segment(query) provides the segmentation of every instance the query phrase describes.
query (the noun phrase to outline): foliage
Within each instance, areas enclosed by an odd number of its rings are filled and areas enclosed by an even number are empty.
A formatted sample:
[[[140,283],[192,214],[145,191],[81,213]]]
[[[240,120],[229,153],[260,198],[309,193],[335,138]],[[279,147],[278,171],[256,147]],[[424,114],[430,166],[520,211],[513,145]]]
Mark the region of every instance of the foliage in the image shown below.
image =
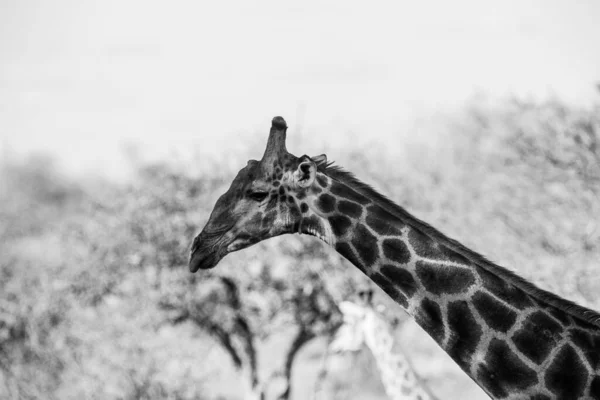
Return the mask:
[[[0,171],[0,389],[0,397],[33,399],[60,398],[145,399],[240,398],[240,379],[235,364],[248,368],[243,338],[249,331],[256,358],[258,381],[267,382],[270,376],[290,374],[284,355],[293,353],[301,375],[304,365],[316,365],[309,355],[322,351],[304,344],[335,327],[339,314],[334,304],[350,296],[365,277],[320,241],[295,235],[273,239],[226,257],[217,270],[190,274],[186,266],[191,239],[199,232],[218,195],[225,190],[232,176],[207,171],[195,177],[170,164],[142,165],[134,182],[123,186],[105,182],[77,182],[62,176],[47,158],[39,157],[17,163],[3,162]],[[600,237],[600,149],[600,117],[597,110],[572,109],[557,101],[534,103],[514,101],[491,105],[476,101],[465,113],[442,120],[445,129],[432,134],[436,140],[375,144],[367,149],[334,149],[328,155],[419,217],[503,265],[564,296],[598,309]],[[471,384],[450,361],[438,362],[442,372],[421,371],[436,392],[450,394]],[[436,362],[444,357],[418,333],[411,337],[411,350]],[[398,309],[388,303],[389,318],[399,318]],[[226,286],[234,287],[240,301],[234,301]],[[333,391],[350,387],[348,378]],[[303,387],[295,386],[296,393],[307,393]],[[371,390],[367,384],[356,390]]]

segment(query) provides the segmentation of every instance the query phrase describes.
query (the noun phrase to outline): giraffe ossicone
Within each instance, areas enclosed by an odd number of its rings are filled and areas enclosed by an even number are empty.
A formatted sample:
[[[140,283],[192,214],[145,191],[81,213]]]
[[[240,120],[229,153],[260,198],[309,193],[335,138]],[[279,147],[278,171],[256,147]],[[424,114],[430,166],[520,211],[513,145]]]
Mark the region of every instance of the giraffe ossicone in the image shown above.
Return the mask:
[[[600,314],[539,288],[512,272],[491,262],[417,218],[344,170],[327,162],[326,157],[293,156],[285,147],[287,126],[280,116],[273,120],[264,156],[260,161],[252,160],[237,174],[228,191],[219,198],[204,229],[193,241],[189,266],[191,271],[215,267],[225,255],[278,235],[296,233],[312,235],[326,242],[363,272],[411,315],[416,321],[487,394],[496,399],[600,399]]]

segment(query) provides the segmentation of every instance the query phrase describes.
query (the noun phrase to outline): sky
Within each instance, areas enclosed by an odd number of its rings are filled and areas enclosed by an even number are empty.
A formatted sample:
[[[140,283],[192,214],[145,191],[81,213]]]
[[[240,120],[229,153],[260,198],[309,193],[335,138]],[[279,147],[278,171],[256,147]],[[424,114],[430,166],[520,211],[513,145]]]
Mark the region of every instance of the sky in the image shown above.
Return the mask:
[[[284,115],[298,145],[305,143],[316,151],[319,146],[347,146],[353,140],[405,133],[416,118],[459,109],[476,94],[538,98],[554,96],[572,104],[586,105],[599,98],[595,86],[600,80],[600,23],[600,2],[594,0],[564,1],[358,1],[305,0],[301,2],[269,1],[176,1],[0,0],[0,156],[22,157],[31,152],[47,152],[56,156],[64,168],[77,175],[95,173],[117,179],[126,173],[125,149],[138,148],[145,156],[164,159],[244,152],[250,140],[264,142],[273,115]]]

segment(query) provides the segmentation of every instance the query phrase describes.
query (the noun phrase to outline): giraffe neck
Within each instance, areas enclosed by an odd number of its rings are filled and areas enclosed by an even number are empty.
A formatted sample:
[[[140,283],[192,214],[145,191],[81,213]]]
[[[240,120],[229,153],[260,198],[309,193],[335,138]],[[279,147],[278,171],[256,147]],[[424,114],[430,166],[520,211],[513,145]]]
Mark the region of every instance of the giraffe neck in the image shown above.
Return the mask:
[[[493,398],[562,398],[577,398],[584,396],[600,399],[600,330],[600,315],[542,290],[510,272],[488,261],[412,216],[351,176],[332,177],[319,173],[317,180],[320,186],[315,191],[311,208],[319,218],[314,217],[304,226],[309,226],[371,279],[408,312],[425,331],[448,353],[461,368]]]
[[[379,369],[384,387],[389,398],[395,400],[428,400],[433,398],[422,385],[407,358],[400,352],[394,352],[394,337],[388,324],[377,315],[376,311],[368,309],[363,323],[364,337],[365,343],[374,356]]]

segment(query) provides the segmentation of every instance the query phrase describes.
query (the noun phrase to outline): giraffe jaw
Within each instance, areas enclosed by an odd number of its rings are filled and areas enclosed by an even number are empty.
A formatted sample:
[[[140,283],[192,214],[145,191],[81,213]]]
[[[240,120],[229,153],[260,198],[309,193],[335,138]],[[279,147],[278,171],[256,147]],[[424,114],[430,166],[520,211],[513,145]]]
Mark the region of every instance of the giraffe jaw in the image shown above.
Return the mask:
[[[189,270],[193,273],[200,269],[205,270],[214,268],[229,253],[244,249],[254,244],[258,240],[253,240],[246,237],[241,238],[237,238],[229,231],[211,244],[208,244],[202,240],[202,232],[194,241],[193,248],[190,257],[189,266]]]

